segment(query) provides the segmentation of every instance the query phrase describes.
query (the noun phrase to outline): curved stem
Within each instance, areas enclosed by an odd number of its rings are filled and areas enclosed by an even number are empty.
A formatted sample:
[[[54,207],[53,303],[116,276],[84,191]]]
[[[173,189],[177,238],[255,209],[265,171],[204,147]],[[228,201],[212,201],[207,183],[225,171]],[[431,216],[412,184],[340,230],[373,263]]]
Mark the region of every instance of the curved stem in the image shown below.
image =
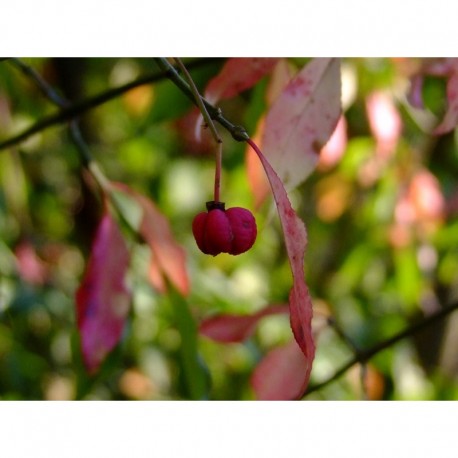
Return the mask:
[[[193,95],[196,103],[208,127],[209,127],[217,146],[215,158],[215,169],[214,192],[214,202],[220,202],[221,173],[222,167],[222,140],[210,116],[204,103],[204,99],[199,92],[191,76],[185,66],[179,58],[174,58],[183,73]]]
[[[222,142],[221,142],[217,145],[215,170],[214,193],[214,201],[216,202],[220,202],[220,193],[221,181],[222,159]]]
[[[195,100],[195,102],[200,110],[202,115],[212,134],[217,144],[218,143],[222,143],[222,140],[218,133],[216,128],[211,118],[203,101],[203,98],[199,92],[194,82],[187,69],[179,58],[174,58],[183,73]]]

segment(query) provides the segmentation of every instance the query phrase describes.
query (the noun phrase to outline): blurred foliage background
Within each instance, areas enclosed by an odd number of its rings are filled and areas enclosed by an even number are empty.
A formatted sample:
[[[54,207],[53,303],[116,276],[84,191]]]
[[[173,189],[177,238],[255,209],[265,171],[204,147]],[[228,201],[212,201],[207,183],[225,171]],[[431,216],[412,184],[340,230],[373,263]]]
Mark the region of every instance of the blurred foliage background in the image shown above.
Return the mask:
[[[194,334],[197,321],[214,313],[251,314],[267,305],[286,302],[292,280],[272,199],[255,211],[246,172],[245,145],[236,142],[221,128],[224,144],[222,195],[228,206],[243,206],[254,210],[259,230],[257,243],[242,257],[201,255],[190,232],[192,219],[212,197],[214,165],[211,142],[195,143],[187,116],[192,103],[166,79],[137,87],[84,113],[79,121],[93,156],[110,179],[123,182],[153,199],[169,219],[177,240],[185,247],[192,286],[189,298],[158,294],[147,279],[148,249],[126,232],[134,255],[129,278],[134,294],[131,314],[124,338],[96,376],[89,377],[82,366],[75,320],[74,293],[80,282],[102,208],[64,123],[39,132],[20,144],[0,152],[0,399],[253,399],[248,379],[265,352],[290,340],[288,316],[265,317],[252,338],[243,344],[219,344]],[[353,350],[323,318],[332,316],[356,348],[366,349],[455,300],[458,275],[458,161],[456,132],[433,137],[431,130],[446,110],[445,78],[428,76],[422,89],[426,110],[416,110],[406,100],[410,77],[421,63],[414,59],[342,59],[344,135],[325,147],[317,171],[289,197],[308,228],[309,240],[306,262],[306,278],[315,304],[317,348],[311,384],[325,380],[353,356]],[[305,399],[458,399],[458,314],[453,315],[377,354],[365,368],[365,390],[361,386],[360,368],[356,365],[335,381]],[[69,99],[76,102],[158,70],[151,59],[23,59]],[[9,61],[0,62],[0,140],[6,139],[57,109]],[[267,77],[253,88],[220,104],[227,118],[246,127],[252,136],[266,107]],[[225,59],[185,59],[200,90],[223,66]],[[292,66],[302,68],[306,59],[289,59]],[[188,365],[195,355],[200,364]]]

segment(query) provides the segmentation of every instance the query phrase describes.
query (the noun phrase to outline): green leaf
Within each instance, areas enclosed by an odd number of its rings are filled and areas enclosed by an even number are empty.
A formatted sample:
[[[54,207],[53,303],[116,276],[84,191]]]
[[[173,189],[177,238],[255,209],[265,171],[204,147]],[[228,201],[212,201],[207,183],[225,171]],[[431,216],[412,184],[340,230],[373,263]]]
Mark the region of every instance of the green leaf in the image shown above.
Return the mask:
[[[208,398],[208,373],[204,365],[198,352],[197,329],[197,325],[189,309],[187,301],[175,291],[171,291],[170,294],[171,305],[173,309],[176,325],[181,337],[181,344],[179,352],[179,356],[181,371],[181,377],[184,383],[185,394],[189,399],[200,400]]]

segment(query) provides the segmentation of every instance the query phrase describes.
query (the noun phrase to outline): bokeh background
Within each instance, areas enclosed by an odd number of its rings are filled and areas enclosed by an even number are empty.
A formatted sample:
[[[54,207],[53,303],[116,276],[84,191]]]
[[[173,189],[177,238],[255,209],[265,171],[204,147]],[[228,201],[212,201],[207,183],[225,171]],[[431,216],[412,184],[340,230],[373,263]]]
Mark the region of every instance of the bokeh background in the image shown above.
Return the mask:
[[[251,208],[256,217],[259,231],[256,245],[243,256],[206,257],[196,248],[191,229],[192,219],[212,197],[214,165],[212,142],[205,136],[200,144],[193,139],[192,103],[166,79],[134,88],[81,115],[81,129],[94,157],[109,178],[125,183],[154,200],[168,219],[178,241],[185,247],[192,288],[188,298],[159,294],[147,279],[149,252],[145,244],[126,233],[134,256],[128,279],[133,292],[132,308],[122,341],[95,376],[88,376],[82,365],[75,319],[74,294],[82,278],[94,233],[102,212],[101,200],[82,166],[79,153],[69,137],[66,122],[45,130],[0,153],[0,399],[164,400],[194,398],[203,382],[206,399],[253,399],[249,376],[267,351],[288,342],[291,334],[287,315],[264,317],[248,342],[224,345],[195,334],[195,324],[214,313],[250,314],[270,304],[286,303],[291,285],[291,275],[274,206],[270,197],[256,210],[247,172],[246,148],[220,129],[224,142],[223,196],[228,205]],[[317,351],[310,383],[326,379],[354,356],[354,348],[367,349],[455,301],[458,276],[458,160],[456,131],[434,136],[432,132],[447,110],[445,75],[426,75],[422,89],[424,108],[416,108],[407,100],[413,77],[425,63],[420,59],[342,59],[342,101],[344,114],[331,141],[323,148],[317,170],[298,188],[290,193],[291,202],[308,227],[309,241],[305,262],[307,283],[314,301]],[[458,313],[453,314],[377,354],[365,367],[363,389],[359,364],[354,366],[339,379],[304,398],[324,400],[383,399],[458,399]],[[22,59],[70,100],[77,102],[157,71],[152,59],[33,59]],[[57,110],[36,87],[5,60],[0,63],[0,141]],[[250,89],[220,104],[225,116],[254,135],[268,104],[269,76]],[[227,59],[185,59],[200,90],[220,70]],[[186,369],[186,350],[195,348],[200,364],[194,372]],[[287,59],[291,69],[301,69],[308,59]],[[349,343],[327,322],[331,316],[351,342]]]

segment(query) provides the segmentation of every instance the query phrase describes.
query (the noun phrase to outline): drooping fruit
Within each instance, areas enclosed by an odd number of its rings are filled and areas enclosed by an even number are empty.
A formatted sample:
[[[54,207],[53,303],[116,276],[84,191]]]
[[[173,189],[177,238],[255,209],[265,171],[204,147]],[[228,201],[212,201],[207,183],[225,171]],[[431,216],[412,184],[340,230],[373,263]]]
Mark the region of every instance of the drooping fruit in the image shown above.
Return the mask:
[[[199,248],[203,253],[215,256],[221,253],[228,253],[232,255],[237,255],[245,252],[251,248],[256,240],[257,230],[255,218],[249,210],[239,207],[235,207],[225,210],[225,204],[221,202],[210,201],[206,204],[208,212],[202,212],[195,217],[192,226],[194,237]]]

